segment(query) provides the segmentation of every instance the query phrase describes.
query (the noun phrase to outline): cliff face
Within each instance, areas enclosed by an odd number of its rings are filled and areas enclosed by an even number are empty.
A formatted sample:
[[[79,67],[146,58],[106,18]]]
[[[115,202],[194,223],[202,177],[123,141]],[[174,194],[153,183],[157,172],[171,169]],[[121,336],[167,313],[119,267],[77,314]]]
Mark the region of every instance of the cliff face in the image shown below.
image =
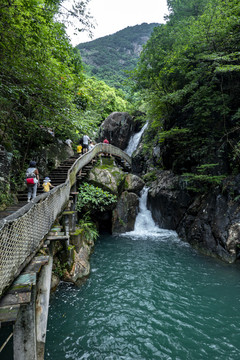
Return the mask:
[[[231,188],[227,188],[223,194],[217,187],[212,191],[204,195],[198,195],[190,194],[187,190],[182,188],[179,178],[168,171],[162,171],[159,175],[157,180],[153,182],[149,191],[148,205],[152,212],[153,217],[156,223],[161,227],[176,230],[182,240],[189,242],[192,246],[207,254],[221,259],[230,263],[236,261],[240,254],[240,202],[233,194],[235,187],[235,196],[238,192],[238,179],[231,180]]]

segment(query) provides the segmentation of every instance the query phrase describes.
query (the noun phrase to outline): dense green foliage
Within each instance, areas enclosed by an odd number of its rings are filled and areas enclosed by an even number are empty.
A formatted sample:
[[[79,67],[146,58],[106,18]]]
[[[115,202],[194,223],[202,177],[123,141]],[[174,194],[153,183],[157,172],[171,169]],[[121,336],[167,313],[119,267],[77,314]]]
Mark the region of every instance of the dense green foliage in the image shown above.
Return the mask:
[[[105,119],[111,112],[116,111],[126,111],[130,109],[130,105],[125,98],[125,95],[121,91],[109,86],[103,81],[98,80],[93,77],[85,79],[79,89],[76,97],[75,102],[79,109],[83,109],[84,118],[95,119],[99,119],[98,123]]]
[[[125,94],[129,96],[130,83],[125,72],[131,70],[136,66],[142,46],[143,50],[136,68],[132,73],[132,79],[135,83],[135,93],[133,97],[135,103],[144,101],[149,120],[145,148],[151,157],[151,149],[156,145],[160,146],[161,158],[157,165],[188,177],[188,182],[218,183],[222,174],[239,173],[240,145],[239,137],[240,123],[240,53],[239,49],[240,39],[240,5],[238,0],[167,0],[170,12],[166,24],[145,24],[129,27],[115,34],[80,45],[74,49],[70,44],[63,23],[58,21],[62,8],[63,0],[2,0],[0,10],[0,142],[13,156],[13,170],[12,183],[16,181],[16,174],[20,174],[26,167],[27,163],[51,138],[46,139],[46,129],[52,128],[58,141],[70,138],[74,141],[86,132],[91,136],[95,133],[101,122],[113,111],[127,111],[131,110]],[[90,0],[80,1],[76,0],[72,14],[79,17],[82,29],[91,28],[90,18],[86,11],[86,5]],[[83,61],[87,63],[87,76]]]
[[[155,144],[160,144],[162,157],[161,167],[171,169],[178,173],[195,172],[198,166],[205,164],[218,164],[213,167],[206,167],[207,171],[205,176],[225,174],[239,171],[239,154],[240,145],[239,141],[240,109],[240,54],[239,50],[240,38],[240,4],[238,0],[168,0],[170,12],[167,23],[155,28],[151,37],[144,48],[137,70],[134,74],[137,86],[141,90],[148,108],[150,119],[150,124],[147,136],[149,144],[145,147],[149,149]]]
[[[86,65],[87,73],[91,76],[96,76],[98,79],[103,80],[109,85],[118,88],[122,88],[126,93],[130,85],[126,82],[127,76],[127,72],[134,69],[136,67],[140,52],[143,46],[149,38],[152,32],[154,27],[159,24],[154,23],[150,24],[144,23],[132,27],[128,27],[111,35],[107,36],[88,42],[80,44],[77,47],[80,51],[83,60]]]
[[[78,197],[76,207],[77,210],[81,212],[82,208],[86,211],[105,211],[106,209],[117,201],[117,199],[116,195],[114,195],[98,187],[96,187],[87,183],[84,183],[79,189]]]
[[[80,233],[81,233],[86,240],[90,242],[90,241],[94,241],[98,238],[99,234],[96,224],[93,222],[89,214],[90,213],[86,213],[79,221],[78,225],[78,229],[76,230],[75,234],[79,232]]]
[[[73,111],[71,97],[74,92],[82,81],[79,75],[82,66],[80,57],[70,46],[62,25],[53,20],[58,8],[53,1],[44,2],[35,0],[26,1],[22,0],[16,0],[11,2],[5,0],[0,7],[0,25],[1,29],[0,56],[0,70],[1,82],[0,86],[1,130],[1,141],[6,138],[25,137],[28,146],[28,140],[35,136],[39,129],[39,125],[50,126],[57,132],[66,132],[73,119],[72,115]]]
[[[56,21],[65,14],[64,22],[69,17],[62,6],[63,0],[1,0],[0,9],[0,142],[7,150],[13,154],[13,178],[26,168],[29,160],[33,157],[39,162],[38,153],[48,142],[70,138],[74,141],[82,134],[87,132],[90,136],[94,133],[103,119],[113,111],[127,110],[127,103],[120,92],[95,79],[89,79],[85,76],[79,51],[71,46],[62,22]],[[91,28],[89,21],[90,17],[86,12],[86,5],[89,0],[81,1],[74,0],[74,7],[70,14],[79,18],[81,29]],[[55,138],[48,134],[48,129],[54,130]]]

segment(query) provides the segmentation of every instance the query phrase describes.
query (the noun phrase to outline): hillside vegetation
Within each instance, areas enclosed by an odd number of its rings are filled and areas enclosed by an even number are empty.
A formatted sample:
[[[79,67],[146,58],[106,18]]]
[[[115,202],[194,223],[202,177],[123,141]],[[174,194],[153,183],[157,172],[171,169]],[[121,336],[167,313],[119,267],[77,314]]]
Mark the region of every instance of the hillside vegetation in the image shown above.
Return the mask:
[[[129,86],[126,82],[128,72],[136,67],[142,48],[149,38],[154,28],[160,24],[154,23],[148,24],[146,23],[142,23],[144,24],[128,27],[111,35],[107,36],[88,42],[79,44],[76,48],[79,49],[83,61],[86,65],[86,70],[89,76],[94,76],[99,79],[104,81],[109,85],[113,87],[120,88],[126,91]]]
[[[170,169],[179,174],[187,174],[188,181],[195,181],[197,190],[199,184],[221,181],[221,176],[239,173],[240,147],[240,40],[240,4],[238,0],[167,0],[170,13],[167,23],[155,28],[151,37],[141,55],[139,63],[135,72],[136,90],[141,91],[141,95],[144,99],[150,120],[147,138],[146,152],[151,156],[151,149],[155,146],[160,146],[161,154],[158,164],[159,168]]]
[[[186,176],[188,185],[192,180],[206,188],[209,183],[220,183],[222,176],[239,173],[240,147],[240,30],[240,4],[238,0],[167,0],[170,14],[165,24],[145,24],[129,27],[113,35],[82,44],[75,48],[71,46],[62,23],[56,20],[62,4],[62,0],[2,0],[0,7],[0,142],[11,158],[11,188],[13,192],[23,182],[23,173],[30,159],[39,160],[39,151],[53,139],[45,138],[46,129],[51,128],[55,135],[55,140],[62,141],[69,138],[76,142],[85,131],[91,136],[96,133],[101,122],[113,111],[132,111],[136,109],[137,99],[141,110],[147,113],[149,125],[145,138],[144,152],[147,159],[151,158],[155,147],[160,148],[160,158],[153,158],[154,166],[160,169],[169,169],[178,174]],[[83,27],[88,26],[89,18],[85,13],[85,6],[89,0],[82,1],[74,0],[80,10]],[[131,80],[126,76],[125,70],[130,71]],[[88,57],[88,72],[84,69]],[[134,87],[130,90],[130,86],[134,81]]]
[[[0,48],[0,145],[8,152],[12,162],[11,173],[11,190],[16,191],[16,184],[23,184],[23,176],[29,160],[35,159],[38,163],[43,160],[40,154],[42,149],[51,142],[63,141],[70,137],[74,142],[85,132],[91,136],[97,129],[100,123],[113,111],[124,111],[129,110],[128,103],[117,90],[96,79],[90,79],[85,76],[79,51],[71,46],[65,31],[64,25],[55,19],[61,11],[62,0],[2,0],[0,6],[0,31],[1,35]],[[86,2],[74,0],[75,4],[81,11],[83,28],[88,22],[88,17],[84,14]],[[51,129],[55,137],[47,136],[47,129]]]

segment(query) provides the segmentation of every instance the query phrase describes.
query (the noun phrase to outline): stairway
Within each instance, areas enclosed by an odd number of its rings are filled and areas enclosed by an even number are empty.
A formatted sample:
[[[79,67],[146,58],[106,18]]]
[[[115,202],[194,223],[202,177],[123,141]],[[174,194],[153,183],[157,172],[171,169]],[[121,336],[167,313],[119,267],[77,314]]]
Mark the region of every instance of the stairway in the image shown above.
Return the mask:
[[[53,186],[57,186],[65,182],[67,178],[68,171],[79,156],[79,154],[75,154],[66,160],[61,163],[58,167],[50,172],[49,177]],[[20,191],[17,195],[18,203],[10,206],[3,211],[0,211],[0,220],[12,214],[27,204],[27,189]],[[94,159],[82,168],[79,172],[77,176],[77,180],[81,183],[87,176],[89,172],[95,164],[98,161]],[[119,157],[114,155],[116,165],[117,164],[124,171],[129,172],[131,168],[128,164]],[[37,195],[43,194],[43,189],[42,184],[45,177],[40,175],[40,185],[37,190]]]
[[[52,170],[48,176],[50,177],[52,185],[57,186],[65,182],[67,178],[67,175],[68,171],[73,164],[79,156],[78,154],[72,156],[66,160],[61,163],[58,168]],[[19,191],[17,195],[18,203],[10,206],[3,211],[0,211],[0,219],[2,219],[12,214],[18,210],[22,207],[27,204],[27,189],[21,191]],[[37,195],[39,195],[43,193],[43,189],[42,185],[44,177],[40,176],[40,185],[37,190]]]

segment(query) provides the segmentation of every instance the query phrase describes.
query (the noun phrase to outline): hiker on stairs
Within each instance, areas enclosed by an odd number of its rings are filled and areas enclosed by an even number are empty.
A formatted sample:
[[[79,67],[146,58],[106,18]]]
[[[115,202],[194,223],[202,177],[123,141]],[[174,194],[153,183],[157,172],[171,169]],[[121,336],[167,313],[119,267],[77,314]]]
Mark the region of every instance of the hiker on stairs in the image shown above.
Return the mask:
[[[29,167],[26,171],[26,180],[28,191],[28,202],[29,202],[35,198],[37,193],[37,187],[40,185],[39,180],[39,173],[37,168],[36,167],[36,162],[34,161],[30,161]]]

